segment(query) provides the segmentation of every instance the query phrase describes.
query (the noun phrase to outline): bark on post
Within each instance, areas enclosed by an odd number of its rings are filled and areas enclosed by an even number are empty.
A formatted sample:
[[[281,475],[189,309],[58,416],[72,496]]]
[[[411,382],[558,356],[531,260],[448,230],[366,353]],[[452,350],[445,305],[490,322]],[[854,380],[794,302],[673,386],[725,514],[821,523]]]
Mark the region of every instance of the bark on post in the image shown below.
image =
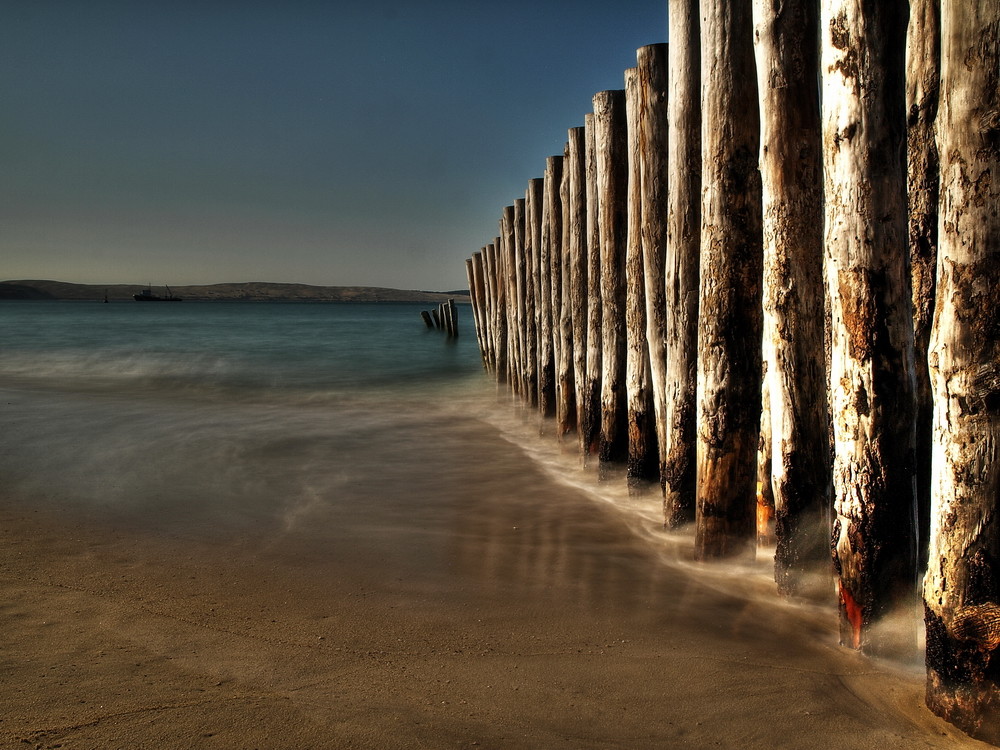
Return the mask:
[[[526,323],[526,387],[529,404],[534,407],[538,407],[539,324],[540,320],[539,303],[541,270],[540,263],[541,225],[543,180],[536,178],[529,181],[525,199],[526,287],[527,298],[525,307]]]
[[[650,387],[653,405],[657,463],[656,474],[662,490],[665,486],[666,465],[666,262],[668,194],[667,144],[668,138],[667,103],[667,69],[668,47],[665,43],[640,47],[637,52],[637,65],[640,89],[640,114],[639,121],[642,209],[641,241],[643,264],[647,349],[650,372]]]
[[[571,290],[573,274],[570,241],[572,217],[570,195],[570,178],[573,168],[570,157],[570,149],[568,141],[564,146],[563,172],[559,193],[562,220],[560,250],[561,264],[560,283],[556,293],[559,298],[558,341],[556,352],[556,419],[558,436],[563,437],[576,428],[576,410]]]
[[[877,652],[882,646],[869,626],[915,589],[914,466],[915,414],[912,310],[906,228],[904,59],[907,4],[904,0],[824,0],[822,14],[823,138],[825,173],[827,280],[831,300],[832,352],[831,373],[835,451],[833,474],[835,509],[833,530],[834,560],[839,578],[841,644]]]
[[[487,248],[488,255],[490,262],[493,291],[493,324],[495,348],[495,365],[497,381],[501,383],[508,383],[507,327],[505,310],[506,298],[504,279],[504,270],[502,266],[502,254],[500,250],[500,241],[498,237]]]
[[[601,277],[601,247],[598,217],[597,161],[594,113],[587,113],[585,117],[585,166],[586,174],[587,286],[587,345],[586,374],[583,393],[581,398],[584,405],[580,427],[585,463],[589,456],[598,454],[600,443],[601,406],[602,330]]]
[[[644,265],[642,251],[643,204],[641,139],[640,134],[641,98],[639,72],[635,67],[625,70],[628,164],[626,268],[626,380],[628,436],[627,480],[631,488],[638,488],[656,477],[657,455],[648,345],[647,340]]]
[[[494,318],[495,292],[492,277],[492,251],[487,244],[482,249],[483,282],[484,288],[484,327],[488,344],[487,369],[496,375],[496,353],[495,330],[493,323]]]
[[[934,305],[938,211],[939,162],[934,130],[938,106],[940,66],[940,0],[911,0],[909,24],[907,30],[906,83],[907,131],[907,181],[909,209],[909,245],[912,285],[917,412],[916,461],[917,473],[918,547],[920,560],[925,563],[929,527],[932,425],[933,406],[927,360]]]
[[[700,247],[701,154],[700,57],[700,30],[698,0],[669,0],[670,45],[668,51],[669,82],[668,103],[668,182],[666,296],[666,324],[667,350],[665,427],[666,451],[664,522],[667,527],[675,528],[695,518],[697,339]]]
[[[761,396],[761,279],[762,269],[761,186],[758,165],[759,133],[750,0],[703,5],[701,31],[703,93],[702,160],[703,190],[701,247],[700,323],[698,337],[698,387],[697,504],[695,556],[699,559],[732,555],[752,550],[755,537],[756,468]]]
[[[562,174],[562,156],[548,157],[543,179],[543,197],[541,246],[539,358],[539,411],[543,417],[555,416],[555,374],[554,345],[556,330],[553,288],[557,285],[557,277],[552,266],[558,263],[558,242],[553,243],[553,236],[561,236],[561,210],[558,199],[558,189]]]
[[[780,593],[792,594],[798,589],[804,565],[826,558],[829,538],[828,519],[831,491],[824,343],[823,276],[823,210],[822,137],[818,84],[819,62],[819,11],[813,0],[787,0],[778,8],[769,0],[753,0],[762,136],[760,154],[762,186],[764,257],[763,316],[768,403],[764,407],[770,444],[763,449],[770,459],[769,480],[761,489],[772,494],[775,513],[775,579]]]
[[[567,179],[569,210],[568,243],[569,273],[569,301],[570,305],[574,400],[575,412],[573,423],[579,434],[581,453],[586,451],[585,440],[579,428],[583,422],[586,405],[584,397],[587,357],[587,254],[586,156],[585,132],[583,127],[575,127],[568,130],[568,146]]]
[[[936,307],[930,358],[934,397],[934,425],[931,546],[923,591],[927,632],[927,703],[932,711],[979,739],[1000,745],[1000,675],[997,663],[1000,644],[1000,328],[1000,118],[1000,6],[993,0],[943,3],[941,19],[941,80],[938,133],[941,168]]]
[[[621,461],[627,456],[627,432],[625,392],[625,268],[627,229],[627,129],[624,90],[598,92],[593,98],[597,177],[598,221],[600,241],[602,317],[602,343],[601,419],[599,459],[602,464]]]
[[[505,298],[504,310],[506,323],[507,357],[508,364],[507,373],[508,382],[514,394],[520,394],[518,337],[517,272],[514,245],[514,205],[504,207],[499,224],[500,238],[499,243],[503,259]]]
[[[525,213],[525,203],[524,199],[519,198],[514,200],[512,226],[513,256],[516,269],[516,304],[514,315],[517,322],[517,375],[518,391],[523,398],[527,399],[527,367],[525,355],[527,325],[526,321],[527,285],[524,229]]]
[[[471,261],[472,267],[472,275],[471,288],[473,292],[473,311],[476,328],[484,365],[489,370],[489,347],[488,334],[485,323],[486,319],[485,312],[485,293],[483,266],[483,255],[482,251],[474,254]]]

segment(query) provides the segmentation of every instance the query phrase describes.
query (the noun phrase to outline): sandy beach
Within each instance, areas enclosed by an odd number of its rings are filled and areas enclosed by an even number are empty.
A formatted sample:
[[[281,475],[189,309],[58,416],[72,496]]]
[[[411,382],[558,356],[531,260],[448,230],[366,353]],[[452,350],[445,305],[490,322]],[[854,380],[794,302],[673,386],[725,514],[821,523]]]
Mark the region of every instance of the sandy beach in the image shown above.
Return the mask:
[[[918,671],[880,664],[837,647],[830,623],[806,609],[799,611],[751,591],[745,597],[698,580],[656,558],[654,551],[614,514],[594,505],[571,529],[549,514],[527,517],[517,508],[488,517],[473,506],[461,533],[445,543],[447,557],[432,575],[385,550],[356,550],[335,537],[295,545],[247,535],[222,536],[204,528],[165,533],[59,510],[6,506],[0,514],[0,580],[4,635],[0,676],[0,735],[5,747],[68,748],[748,748],[986,748],[938,720],[922,707],[922,680]]]

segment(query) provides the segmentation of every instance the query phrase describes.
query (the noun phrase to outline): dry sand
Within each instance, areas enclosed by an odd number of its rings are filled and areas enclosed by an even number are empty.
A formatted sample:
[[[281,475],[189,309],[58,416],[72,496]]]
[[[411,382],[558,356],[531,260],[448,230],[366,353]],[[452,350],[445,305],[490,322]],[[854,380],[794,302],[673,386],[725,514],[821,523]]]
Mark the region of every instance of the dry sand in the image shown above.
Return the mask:
[[[924,709],[920,671],[881,664],[837,647],[829,614],[785,607],[774,596],[728,590],[663,561],[614,514],[593,510],[593,523],[570,528],[548,518],[469,517],[461,534],[430,545],[446,552],[433,576],[382,549],[364,553],[336,541],[276,541],[244,535],[215,535],[200,528],[181,535],[7,503],[0,513],[0,576],[3,643],[0,652],[0,743],[11,748],[693,748],[983,748]]]

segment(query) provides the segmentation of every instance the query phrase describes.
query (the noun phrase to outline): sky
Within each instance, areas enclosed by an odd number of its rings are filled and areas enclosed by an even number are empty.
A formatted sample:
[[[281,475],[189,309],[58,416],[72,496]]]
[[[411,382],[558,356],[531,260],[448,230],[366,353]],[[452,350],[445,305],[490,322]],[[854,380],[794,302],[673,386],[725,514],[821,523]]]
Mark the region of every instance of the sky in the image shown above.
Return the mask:
[[[582,125],[596,91],[623,88],[623,70],[634,65],[637,47],[667,40],[667,0],[507,0],[503,2],[362,0],[5,0],[0,5],[0,280],[49,279],[82,283],[189,284],[254,281],[445,290],[466,288],[465,260],[495,237],[502,208],[523,195],[530,179],[542,176],[546,156],[561,154],[569,128]]]

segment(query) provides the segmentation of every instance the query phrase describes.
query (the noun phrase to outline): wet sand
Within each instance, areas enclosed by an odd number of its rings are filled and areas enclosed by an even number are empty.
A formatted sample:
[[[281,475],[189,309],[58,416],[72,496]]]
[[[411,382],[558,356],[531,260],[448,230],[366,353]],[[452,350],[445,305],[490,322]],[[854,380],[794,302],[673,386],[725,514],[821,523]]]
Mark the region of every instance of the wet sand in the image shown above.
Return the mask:
[[[792,748],[983,748],[924,709],[920,670],[876,662],[835,646],[834,618],[818,607],[787,607],[750,579],[744,584],[672,563],[622,515],[564,489],[535,504],[529,498],[473,501],[421,535],[388,525],[366,534],[339,532],[316,516],[306,532],[276,536],[199,524],[162,524],[52,504],[40,507],[7,499],[0,510],[0,579],[3,637],[0,647],[0,742],[11,748]]]

